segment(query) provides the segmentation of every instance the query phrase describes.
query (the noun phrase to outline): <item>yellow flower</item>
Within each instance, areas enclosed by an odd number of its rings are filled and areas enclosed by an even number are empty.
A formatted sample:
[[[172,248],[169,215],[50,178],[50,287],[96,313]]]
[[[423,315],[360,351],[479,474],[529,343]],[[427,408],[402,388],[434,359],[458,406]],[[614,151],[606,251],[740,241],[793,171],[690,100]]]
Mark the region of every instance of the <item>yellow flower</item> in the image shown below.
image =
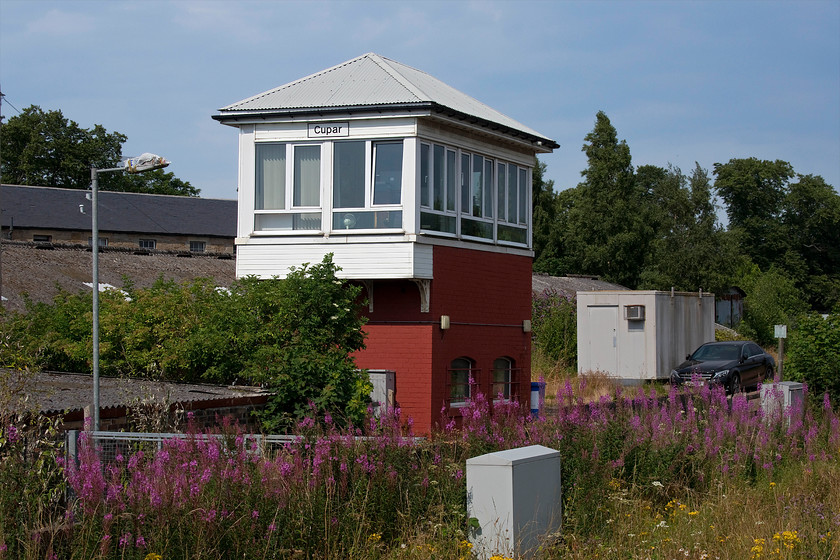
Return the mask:
[[[699,511],[691,511],[687,513],[690,516],[694,516],[699,514]]]
[[[473,548],[473,544],[467,540],[461,540],[459,544],[459,549],[463,549],[464,550],[469,551]]]
[[[144,558],[144,560],[162,560],[162,556],[160,554],[154,553],[148,553]]]
[[[368,537],[368,541],[372,543],[375,543],[381,540],[381,534],[377,533],[373,533]]]
[[[770,482],[770,488],[774,488],[776,485],[776,483],[774,482]]]

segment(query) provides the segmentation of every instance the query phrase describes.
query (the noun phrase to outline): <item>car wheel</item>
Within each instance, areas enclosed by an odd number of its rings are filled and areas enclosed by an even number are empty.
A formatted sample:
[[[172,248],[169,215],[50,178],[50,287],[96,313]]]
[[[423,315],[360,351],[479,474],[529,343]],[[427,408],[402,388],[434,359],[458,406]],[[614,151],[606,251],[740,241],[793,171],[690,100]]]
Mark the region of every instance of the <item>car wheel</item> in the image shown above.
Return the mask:
[[[771,383],[774,379],[774,368],[770,365],[766,365],[764,370],[760,381],[763,383],[770,381]]]
[[[734,395],[741,392],[741,381],[739,373],[733,373],[730,379],[729,390],[730,394]]]

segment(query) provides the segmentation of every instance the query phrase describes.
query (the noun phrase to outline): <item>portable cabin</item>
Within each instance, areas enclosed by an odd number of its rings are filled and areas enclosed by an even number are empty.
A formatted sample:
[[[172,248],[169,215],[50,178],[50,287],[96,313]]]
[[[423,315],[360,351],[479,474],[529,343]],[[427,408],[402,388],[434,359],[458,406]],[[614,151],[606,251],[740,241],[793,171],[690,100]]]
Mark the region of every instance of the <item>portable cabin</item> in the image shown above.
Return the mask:
[[[671,370],[700,345],[714,340],[714,324],[715,298],[710,292],[620,291],[577,292],[578,372],[601,372],[629,383],[668,378]]]
[[[560,147],[556,142],[421,71],[370,52],[343,63],[222,108],[214,119],[239,129],[237,276],[284,277],[292,266],[317,262],[330,252],[343,277],[364,286],[368,302],[367,347],[355,357],[360,368],[395,372],[395,402],[418,430],[429,431],[442,417],[457,417],[465,403],[479,391],[497,398],[527,401],[529,393],[531,336],[530,330],[532,245],[531,184],[536,155]]]

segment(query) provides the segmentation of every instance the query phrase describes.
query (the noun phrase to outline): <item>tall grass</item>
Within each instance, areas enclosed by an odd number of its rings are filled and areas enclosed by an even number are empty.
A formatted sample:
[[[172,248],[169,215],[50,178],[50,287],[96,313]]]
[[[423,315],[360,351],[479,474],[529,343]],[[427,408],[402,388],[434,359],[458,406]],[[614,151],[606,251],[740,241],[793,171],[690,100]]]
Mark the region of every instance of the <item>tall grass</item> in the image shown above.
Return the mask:
[[[225,426],[215,438],[193,428],[186,439],[167,441],[161,449],[127,453],[104,464],[88,436],[83,437],[78,465],[45,459],[44,472],[62,475],[42,478],[25,466],[32,464],[20,432],[37,430],[5,416],[0,437],[0,558],[216,559],[229,558],[471,558],[465,501],[465,463],[469,456],[536,443],[560,450],[563,470],[563,532],[546,539],[541,552],[543,558],[837,558],[840,552],[840,422],[828,398],[802,410],[766,413],[739,394],[730,400],[720,391],[704,388],[662,396],[648,388],[614,391],[592,400],[569,380],[555,389],[556,412],[532,420],[517,403],[493,403],[479,395],[463,409],[463,426],[451,425],[429,439],[413,439],[409,421],[394,415],[351,429],[339,429],[329,422],[304,421],[297,426],[301,439],[276,449],[261,449],[234,426]],[[48,501],[38,505],[36,488],[59,490],[65,482],[74,496],[66,502]]]

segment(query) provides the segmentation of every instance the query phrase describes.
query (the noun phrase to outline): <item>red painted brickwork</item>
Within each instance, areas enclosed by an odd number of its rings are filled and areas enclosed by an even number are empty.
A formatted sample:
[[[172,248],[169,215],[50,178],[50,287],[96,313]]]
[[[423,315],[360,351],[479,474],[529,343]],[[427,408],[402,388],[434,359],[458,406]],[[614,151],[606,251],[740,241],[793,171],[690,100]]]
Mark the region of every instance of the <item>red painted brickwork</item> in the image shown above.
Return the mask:
[[[527,411],[530,394],[530,368],[531,334],[523,332],[522,323],[531,316],[531,258],[527,257],[466,249],[435,246],[433,256],[434,278],[431,283],[430,313],[421,313],[418,287],[411,281],[376,281],[373,290],[374,310],[369,316],[367,348],[355,357],[359,367],[370,369],[387,369],[396,371],[396,399],[405,417],[413,417],[416,432],[427,433],[439,422],[441,409],[447,405],[449,394],[449,367],[453,359],[466,356],[473,361],[480,391],[487,393],[491,391],[493,361],[500,357],[511,358],[518,371],[518,396]],[[440,330],[440,317],[448,314],[451,324],[448,330]],[[446,409],[454,415],[459,415],[458,409]]]

